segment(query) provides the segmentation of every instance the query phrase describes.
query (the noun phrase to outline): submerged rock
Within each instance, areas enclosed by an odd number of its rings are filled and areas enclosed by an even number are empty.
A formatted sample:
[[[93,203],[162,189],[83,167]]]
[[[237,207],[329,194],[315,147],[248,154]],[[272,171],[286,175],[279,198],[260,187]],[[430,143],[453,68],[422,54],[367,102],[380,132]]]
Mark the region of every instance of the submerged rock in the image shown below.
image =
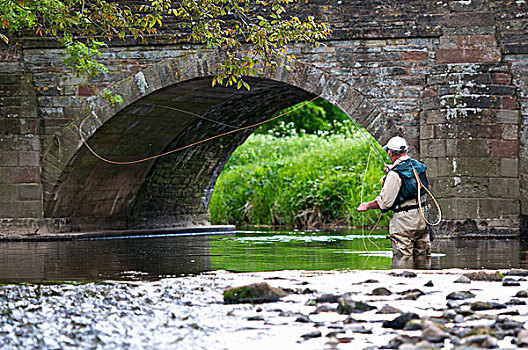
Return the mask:
[[[224,303],[228,304],[245,303],[261,303],[277,301],[288,294],[280,288],[273,287],[264,281],[260,283],[256,283],[244,286],[229,288],[225,289],[223,293],[224,299]]]
[[[337,312],[341,314],[361,313],[377,308],[361,301],[356,301],[352,300],[350,295],[344,295],[338,299],[338,303]]]
[[[384,321],[382,326],[385,328],[402,329],[404,329],[407,323],[412,320],[418,319],[421,317],[415,313],[404,313],[390,321]]]
[[[465,273],[464,276],[468,277],[470,280],[475,281],[502,281],[502,276],[498,271],[492,272],[482,271],[479,271],[475,272]]]

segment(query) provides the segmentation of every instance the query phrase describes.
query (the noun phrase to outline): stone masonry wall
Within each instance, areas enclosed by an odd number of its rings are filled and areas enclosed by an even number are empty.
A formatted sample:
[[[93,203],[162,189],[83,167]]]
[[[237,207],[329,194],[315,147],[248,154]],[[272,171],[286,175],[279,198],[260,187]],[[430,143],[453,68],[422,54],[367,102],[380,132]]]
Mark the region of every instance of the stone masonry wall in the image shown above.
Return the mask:
[[[26,233],[32,233],[38,230],[39,222],[42,217],[42,191],[40,179],[40,165],[41,149],[38,131],[38,114],[32,73],[24,72],[22,51],[15,47],[0,50],[0,226],[4,228],[23,226]]]
[[[527,226],[528,208],[528,113],[526,109],[528,101],[528,5],[523,1],[481,0],[460,1],[422,0],[367,0],[336,2],[313,0],[292,5],[300,17],[311,14],[328,21],[334,30],[332,38],[318,49],[296,44],[292,48],[299,61],[299,71],[280,71],[264,78],[295,86],[311,94],[319,94],[344,108],[382,143],[395,134],[404,135],[411,143],[411,154],[428,164],[433,191],[442,205],[445,219],[441,231],[502,235],[514,233]],[[90,80],[78,78],[62,64],[62,50],[43,38],[22,38],[20,47],[0,46],[0,225],[31,234],[41,226],[54,231],[83,230],[83,218],[92,215],[110,228],[135,222],[145,228],[151,216],[167,217],[172,215],[138,201],[155,193],[164,193],[159,203],[169,200],[175,216],[205,218],[203,198],[207,199],[216,178],[232,149],[248,135],[243,134],[217,147],[225,147],[219,154],[207,147],[192,156],[198,173],[208,175],[194,181],[196,187],[178,190],[177,180],[185,184],[192,175],[189,169],[175,174],[170,185],[162,187],[179,161],[152,162],[140,168],[126,170],[135,177],[125,197],[120,190],[124,172],[98,164],[80,143],[78,129],[81,120],[88,118],[86,129],[94,146],[109,156],[131,159],[150,146],[148,139],[139,139],[142,130],[150,130],[149,137],[159,141],[152,148],[165,150],[184,141],[169,136],[180,127],[197,128],[193,121],[163,109],[148,110],[141,104],[154,102],[180,108],[201,115],[212,107],[225,111],[227,120],[240,120],[243,114],[227,116],[229,110],[218,107],[233,100],[244,99],[245,95],[204,88],[189,93],[195,79],[210,76],[215,61],[214,54],[200,46],[183,43],[169,20],[164,37],[150,38],[144,43],[112,43],[102,56],[110,71],[103,76]],[[101,94],[105,87],[124,95],[125,105],[113,108],[101,106]],[[159,128],[159,120],[173,120],[172,129]],[[141,120],[141,129],[134,129],[134,119]],[[259,110],[272,111],[265,101]],[[138,118],[147,110],[149,118]],[[137,216],[128,221],[132,209]],[[219,131],[211,127],[205,134]],[[162,169],[165,175],[154,178]],[[179,221],[173,217],[167,223]],[[172,198],[179,191],[184,194]],[[137,0],[126,0],[133,5]]]

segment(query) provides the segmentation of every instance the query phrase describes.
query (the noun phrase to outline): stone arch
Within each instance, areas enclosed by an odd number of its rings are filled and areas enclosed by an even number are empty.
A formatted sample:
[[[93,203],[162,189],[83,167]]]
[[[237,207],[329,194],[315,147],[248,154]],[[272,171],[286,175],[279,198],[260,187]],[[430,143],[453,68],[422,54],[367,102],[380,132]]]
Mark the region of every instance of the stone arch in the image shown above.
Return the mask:
[[[50,147],[45,154],[42,163],[42,179],[44,194],[44,217],[68,221],[62,230],[76,230],[134,228],[149,228],[208,223],[208,201],[218,175],[231,154],[253,131],[248,130],[137,166],[121,166],[109,165],[94,158],[79,139],[79,126],[84,119],[82,134],[103,154],[129,160],[163,152],[219,133],[229,127],[247,125],[263,120],[286,107],[318,95],[348,112],[380,142],[385,141],[393,127],[391,120],[364,96],[347,83],[318,68],[299,61],[292,70],[279,69],[272,74],[250,79],[251,91],[220,87],[211,88],[210,80],[216,57],[214,53],[196,53],[157,63],[114,85],[112,91],[122,96],[125,102],[120,106],[112,107],[105,103],[101,95],[94,98],[86,111],[55,136],[61,141]],[[207,119],[201,119],[182,115],[176,111],[186,109]],[[206,124],[215,120],[215,127]],[[145,153],[131,151],[145,149]],[[169,123],[158,125],[158,120]],[[149,137],[155,140],[149,144]]]

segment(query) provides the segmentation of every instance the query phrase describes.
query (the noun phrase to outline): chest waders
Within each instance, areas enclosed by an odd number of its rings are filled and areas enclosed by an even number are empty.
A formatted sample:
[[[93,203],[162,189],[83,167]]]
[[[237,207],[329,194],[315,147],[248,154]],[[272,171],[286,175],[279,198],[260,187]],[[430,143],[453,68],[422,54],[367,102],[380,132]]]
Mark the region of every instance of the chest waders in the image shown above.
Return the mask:
[[[428,181],[426,175],[426,166],[422,163],[413,159],[408,159],[393,167],[391,170],[396,172],[402,181],[402,184],[392,207],[381,211],[384,212],[391,210],[394,212],[400,212],[414,209],[418,209],[423,219],[427,225],[431,241],[434,241],[434,232],[431,227],[439,224],[441,220],[441,212],[440,207],[436,200],[428,188]],[[424,205],[428,213],[428,209],[426,204],[422,202],[422,197],[425,197],[428,193],[438,209],[438,219],[434,223],[429,221],[424,213]],[[402,206],[403,203],[413,199],[417,199],[417,204]]]

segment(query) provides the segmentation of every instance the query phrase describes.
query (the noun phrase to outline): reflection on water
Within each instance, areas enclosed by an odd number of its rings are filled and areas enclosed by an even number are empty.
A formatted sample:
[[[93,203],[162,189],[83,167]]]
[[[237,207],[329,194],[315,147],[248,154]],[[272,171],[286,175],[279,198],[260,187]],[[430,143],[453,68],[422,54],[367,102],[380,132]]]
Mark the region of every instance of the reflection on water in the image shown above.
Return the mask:
[[[41,281],[90,281],[108,279],[142,279],[202,272],[210,270],[209,259],[209,236],[193,236],[191,237],[168,237],[133,239],[90,240],[27,242],[0,242],[0,282]]]
[[[253,231],[223,236],[183,236],[103,240],[28,242],[0,242],[0,282],[45,281],[88,281],[108,279],[147,279],[197,273],[214,270],[249,271],[265,271],[291,269],[307,270],[360,269],[390,269],[394,266],[390,251],[390,243],[383,235],[366,237],[354,232],[259,232]],[[515,239],[487,240],[436,240],[433,245],[433,256],[424,267],[436,269],[451,268],[493,269],[528,268],[527,247],[525,242]]]

